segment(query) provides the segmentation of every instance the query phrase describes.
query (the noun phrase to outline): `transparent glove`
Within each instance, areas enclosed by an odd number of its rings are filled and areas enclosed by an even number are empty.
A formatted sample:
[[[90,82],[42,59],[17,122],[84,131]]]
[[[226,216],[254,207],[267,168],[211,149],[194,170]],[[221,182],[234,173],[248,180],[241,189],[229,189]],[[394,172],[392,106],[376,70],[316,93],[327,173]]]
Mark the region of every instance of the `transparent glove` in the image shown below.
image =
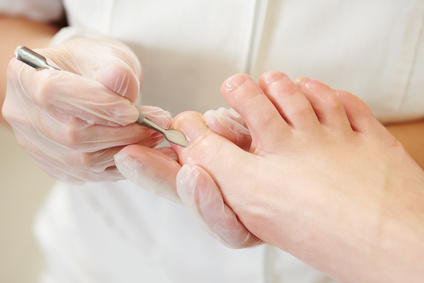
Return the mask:
[[[127,144],[142,144],[153,148],[164,139],[160,134],[134,123],[140,110],[163,126],[167,126],[171,119],[170,114],[158,108],[141,106],[137,109],[133,104],[139,93],[142,71],[136,56],[122,43],[106,39],[77,38],[49,48],[36,50],[48,59],[50,64],[59,67],[63,71],[36,70],[14,59],[10,61],[8,68],[8,86],[2,114],[12,127],[19,143],[49,175],[64,182],[81,183],[88,181],[113,181],[124,179],[115,166],[113,156]]]
[[[155,194],[186,206],[207,231],[226,245],[233,248],[240,248],[253,246],[263,243],[247,230],[234,213],[225,203],[218,187],[210,176],[202,169],[193,165],[185,165],[181,168],[176,153],[170,148],[164,148],[152,149],[135,145],[131,145],[120,151],[115,157],[115,165],[125,177],[139,186]],[[222,108],[216,111],[209,111],[205,113],[204,118],[209,127],[215,132],[225,137],[244,149],[249,149],[251,141],[250,134],[240,116],[233,110]]]

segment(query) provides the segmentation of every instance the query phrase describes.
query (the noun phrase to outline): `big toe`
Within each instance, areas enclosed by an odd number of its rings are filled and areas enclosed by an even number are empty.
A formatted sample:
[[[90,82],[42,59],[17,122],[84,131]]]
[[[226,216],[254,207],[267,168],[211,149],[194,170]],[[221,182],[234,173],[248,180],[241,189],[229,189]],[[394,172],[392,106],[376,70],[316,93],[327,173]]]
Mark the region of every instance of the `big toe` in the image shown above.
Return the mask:
[[[189,111],[191,112],[184,112],[175,117],[172,122],[171,127],[180,132],[184,134],[188,142],[187,147],[193,147],[193,144],[199,143],[201,139],[209,135],[210,135],[210,131],[205,122],[202,115],[196,112]]]
[[[181,164],[194,164],[207,169],[207,171],[213,175],[222,176],[227,176],[228,174],[221,164],[227,164],[232,160],[239,160],[239,159],[244,151],[232,142],[210,130],[207,126],[201,114],[194,112],[184,112],[175,117],[172,123],[172,127],[185,135],[188,141],[187,147],[182,147],[174,145],[171,145],[178,155]]]

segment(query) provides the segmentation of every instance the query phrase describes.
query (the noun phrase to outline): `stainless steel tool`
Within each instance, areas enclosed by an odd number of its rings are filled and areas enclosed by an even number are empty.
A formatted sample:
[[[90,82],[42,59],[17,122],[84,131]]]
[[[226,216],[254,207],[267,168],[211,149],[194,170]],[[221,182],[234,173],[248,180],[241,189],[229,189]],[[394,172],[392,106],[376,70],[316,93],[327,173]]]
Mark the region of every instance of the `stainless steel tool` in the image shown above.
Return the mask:
[[[23,62],[36,69],[48,69],[57,71],[61,70],[57,68],[48,64],[46,58],[30,49],[24,46],[18,46],[15,52],[15,58]],[[183,134],[174,129],[165,129],[143,114],[139,112],[139,117],[136,123],[141,124],[153,129],[163,134],[166,139],[170,142],[178,145],[183,147],[187,147],[187,141]]]
[[[172,143],[185,147],[187,146],[187,141],[183,134],[174,129],[166,129],[160,126],[156,123],[146,116],[140,113],[139,112],[139,117],[137,121],[137,123],[142,124],[159,132],[163,134],[166,139],[167,140]]]
[[[24,46],[18,46],[15,51],[15,58],[23,62],[36,69],[47,69],[60,71],[58,70],[61,70],[48,64],[46,58],[30,49]]]

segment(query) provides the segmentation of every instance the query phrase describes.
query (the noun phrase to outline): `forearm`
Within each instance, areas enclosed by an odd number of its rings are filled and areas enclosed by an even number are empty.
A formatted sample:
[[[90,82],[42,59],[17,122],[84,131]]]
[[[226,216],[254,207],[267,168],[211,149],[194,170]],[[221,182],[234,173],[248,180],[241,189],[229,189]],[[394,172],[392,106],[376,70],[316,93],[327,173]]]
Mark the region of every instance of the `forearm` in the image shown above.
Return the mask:
[[[10,60],[13,56],[14,51],[18,45],[26,45],[31,48],[42,48],[47,46],[56,32],[57,32],[59,28],[47,23],[36,22],[22,18],[11,18],[0,16],[0,32],[3,38],[2,43],[0,46],[0,105],[2,106],[5,98],[7,81],[7,67]],[[0,115],[0,123],[3,126],[7,124],[2,115]]]
[[[404,147],[414,160],[424,169],[424,119],[419,121],[404,123],[386,125],[386,128],[402,143]]]

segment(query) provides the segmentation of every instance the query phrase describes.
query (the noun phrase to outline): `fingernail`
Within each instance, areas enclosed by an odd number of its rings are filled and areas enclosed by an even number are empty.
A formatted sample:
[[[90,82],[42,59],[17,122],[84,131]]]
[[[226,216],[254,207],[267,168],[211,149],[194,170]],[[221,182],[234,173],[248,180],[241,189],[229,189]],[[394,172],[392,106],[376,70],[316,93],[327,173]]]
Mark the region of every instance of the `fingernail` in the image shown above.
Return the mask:
[[[284,77],[282,73],[280,72],[269,72],[265,74],[264,79],[264,80],[266,84],[270,84],[280,80]]]
[[[180,198],[185,205],[189,205],[189,204],[193,203],[193,192],[196,187],[198,173],[194,170],[192,166],[188,164],[186,164],[182,166],[177,175],[177,192]]]
[[[156,123],[165,128],[169,128],[170,124],[171,124],[172,116],[169,112],[161,109],[161,108],[150,106],[137,106],[138,111],[144,115],[148,117]]]
[[[225,84],[225,90],[228,92],[233,92],[237,90],[241,85],[243,85],[246,80],[246,78],[241,74],[236,74],[227,79],[224,84]]]
[[[115,164],[117,168],[123,176],[130,180],[135,180],[137,175],[137,171],[136,168],[137,168],[139,164],[137,164],[138,162],[130,156],[126,154],[119,154],[119,153],[114,156],[115,162]]]
[[[112,118],[110,120],[114,122],[124,126],[133,123],[138,119],[139,113],[137,109],[130,102],[125,99],[125,102],[121,101],[117,103],[116,104],[115,108],[110,111],[107,115]]]
[[[297,78],[294,82],[297,86],[301,86],[305,84],[309,79],[310,78],[304,77],[301,77]]]

